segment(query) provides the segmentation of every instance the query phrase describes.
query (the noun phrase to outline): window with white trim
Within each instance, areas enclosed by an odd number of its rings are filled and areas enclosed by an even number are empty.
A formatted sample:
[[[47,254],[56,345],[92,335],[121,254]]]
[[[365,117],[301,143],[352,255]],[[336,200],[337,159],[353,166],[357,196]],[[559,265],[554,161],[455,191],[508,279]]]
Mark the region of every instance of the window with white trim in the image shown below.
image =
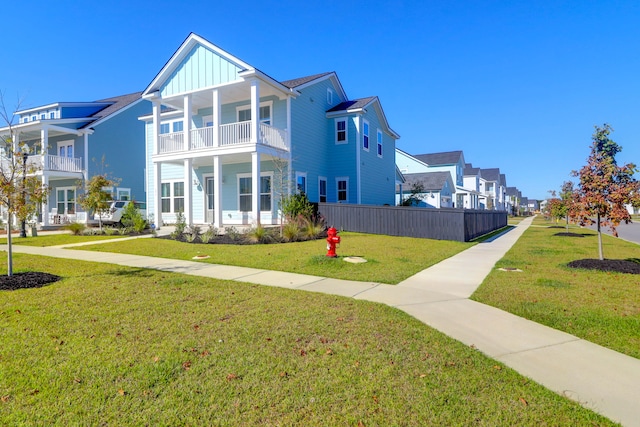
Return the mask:
[[[299,193],[307,193],[307,187],[306,182],[307,176],[306,172],[296,172],[296,191]]]
[[[348,177],[337,177],[336,180],[337,199],[338,203],[343,202],[347,202],[348,200]]]
[[[183,122],[184,121],[180,120],[172,123],[172,131],[175,132],[182,132],[184,128],[183,126]]]
[[[170,131],[170,124],[168,123],[161,123],[160,126],[160,134],[168,134]]]
[[[55,112],[50,112],[49,115],[49,119],[55,119]]]
[[[261,102],[259,108],[260,122],[271,126],[272,118],[271,114],[272,108],[272,104],[271,100],[266,102]],[[251,110],[250,106],[244,106],[240,107],[237,107],[237,112],[238,122],[247,121],[251,121]]]
[[[252,212],[252,176],[243,174],[238,176],[239,211],[243,212]],[[260,176],[260,211],[271,211],[272,191],[272,177],[270,173],[268,173]]]
[[[180,181],[174,181],[172,182],[165,182],[161,183],[161,213],[173,213],[184,212],[184,182]]]
[[[56,189],[56,201],[57,213],[60,215],[71,215],[76,213],[76,192],[74,187],[60,187]]]
[[[347,118],[335,118],[335,144],[347,144]]]
[[[32,115],[31,117],[31,121],[35,121],[37,120],[37,116],[36,115]]]
[[[69,140],[65,141],[60,141],[57,143],[58,147],[58,155],[61,157],[73,158],[74,152],[74,144],[72,140]]]
[[[46,115],[47,114],[43,113],[41,114],[40,115],[40,120],[44,120],[46,119]]]
[[[131,189],[129,188],[117,188],[117,200],[130,200],[131,198]]]
[[[318,187],[319,197],[319,202],[324,203],[328,202],[327,201],[327,178],[325,177],[319,177]]]
[[[377,155],[380,157],[384,156],[383,155],[383,135],[381,130],[379,129],[377,129]]]
[[[369,122],[365,120],[363,122],[363,148],[365,151],[369,151]]]

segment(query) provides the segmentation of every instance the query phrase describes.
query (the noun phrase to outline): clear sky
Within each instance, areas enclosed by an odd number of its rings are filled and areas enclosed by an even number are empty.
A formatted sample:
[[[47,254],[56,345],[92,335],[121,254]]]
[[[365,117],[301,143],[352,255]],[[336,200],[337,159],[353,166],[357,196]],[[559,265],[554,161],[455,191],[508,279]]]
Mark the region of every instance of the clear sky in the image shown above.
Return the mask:
[[[615,130],[611,137],[623,147],[618,163],[640,162],[640,1],[547,0],[533,1],[454,1],[436,0],[384,1],[245,0],[241,1],[69,1],[31,0],[27,2],[7,2],[3,6],[0,84],[10,108],[19,95],[24,98],[23,108],[61,101],[89,101],[144,90],[191,31],[276,79],[285,80],[328,71],[336,71],[350,99],[378,95],[392,128],[401,135],[397,147],[411,154],[463,150],[466,161],[483,168],[499,167],[506,175],[508,186],[517,186],[527,197],[540,199],[548,197],[547,190],[556,189],[587,161],[594,126],[609,122]]]

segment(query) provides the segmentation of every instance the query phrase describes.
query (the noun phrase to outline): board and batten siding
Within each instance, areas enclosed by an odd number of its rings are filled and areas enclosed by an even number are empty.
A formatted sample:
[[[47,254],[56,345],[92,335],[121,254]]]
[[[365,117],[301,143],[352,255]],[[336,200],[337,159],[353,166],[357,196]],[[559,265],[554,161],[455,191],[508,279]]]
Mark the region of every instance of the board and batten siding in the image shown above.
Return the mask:
[[[169,97],[175,95],[208,87],[241,80],[237,75],[243,69],[239,65],[234,63],[205,47],[200,44],[191,50],[175,70],[160,90],[162,97]]]

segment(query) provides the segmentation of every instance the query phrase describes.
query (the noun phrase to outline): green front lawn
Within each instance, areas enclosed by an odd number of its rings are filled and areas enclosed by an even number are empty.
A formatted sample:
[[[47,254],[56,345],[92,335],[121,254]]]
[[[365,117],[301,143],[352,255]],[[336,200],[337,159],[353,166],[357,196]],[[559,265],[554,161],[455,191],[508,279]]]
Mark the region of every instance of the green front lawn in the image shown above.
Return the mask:
[[[139,239],[88,246],[84,246],[79,249],[133,254],[184,260],[190,260],[197,255],[207,255],[211,256],[201,262],[283,271],[342,279],[395,284],[420,271],[470,247],[474,243],[467,243],[344,232],[340,234],[342,241],[337,251],[339,259],[326,258],[326,243],[324,239],[311,241],[279,244],[235,245],[209,244],[193,244],[164,239]],[[346,263],[341,259],[348,256],[358,256],[366,258],[368,263],[356,264]]]
[[[0,425],[155,425],[277,426],[282,425],[329,426],[515,425],[534,426],[613,425],[610,421],[536,384],[472,348],[450,339],[399,310],[384,305],[334,296],[103,264],[15,254],[15,271],[45,271],[62,276],[64,280],[42,288],[0,292]],[[160,243],[159,239],[138,241]],[[357,236],[343,236],[346,241]]]
[[[115,239],[126,237],[126,235],[78,235],[80,236],[73,235],[69,232],[64,234],[45,234],[34,237],[30,237],[30,236],[22,238],[17,236],[12,236],[12,244],[30,246],[38,246],[42,247],[63,245],[88,242]],[[7,238],[5,237],[0,238],[0,244],[7,244]]]
[[[471,298],[477,301],[491,305],[634,357],[640,358],[640,275],[572,269],[565,266],[570,261],[588,258],[598,258],[597,234],[590,230],[572,226],[569,231],[584,237],[558,236],[554,234],[566,232],[563,225],[536,220],[495,268]],[[603,234],[604,256],[608,259],[640,259],[640,246]],[[496,270],[500,267],[520,268],[523,272],[507,272]]]

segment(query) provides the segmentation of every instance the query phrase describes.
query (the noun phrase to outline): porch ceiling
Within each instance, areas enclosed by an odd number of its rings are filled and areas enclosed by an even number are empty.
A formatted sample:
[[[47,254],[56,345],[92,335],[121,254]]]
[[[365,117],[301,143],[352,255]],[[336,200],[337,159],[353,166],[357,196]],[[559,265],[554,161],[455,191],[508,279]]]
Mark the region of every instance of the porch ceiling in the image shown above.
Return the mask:
[[[219,94],[221,104],[226,104],[247,101],[251,98],[251,81],[243,81],[227,85],[217,87]],[[213,103],[213,87],[204,89],[192,93],[192,105],[194,112],[199,109],[212,107]],[[272,96],[283,97],[283,92],[262,81],[259,88],[260,92],[260,97]],[[184,105],[183,94],[168,98],[163,98],[162,103],[182,111]]]

